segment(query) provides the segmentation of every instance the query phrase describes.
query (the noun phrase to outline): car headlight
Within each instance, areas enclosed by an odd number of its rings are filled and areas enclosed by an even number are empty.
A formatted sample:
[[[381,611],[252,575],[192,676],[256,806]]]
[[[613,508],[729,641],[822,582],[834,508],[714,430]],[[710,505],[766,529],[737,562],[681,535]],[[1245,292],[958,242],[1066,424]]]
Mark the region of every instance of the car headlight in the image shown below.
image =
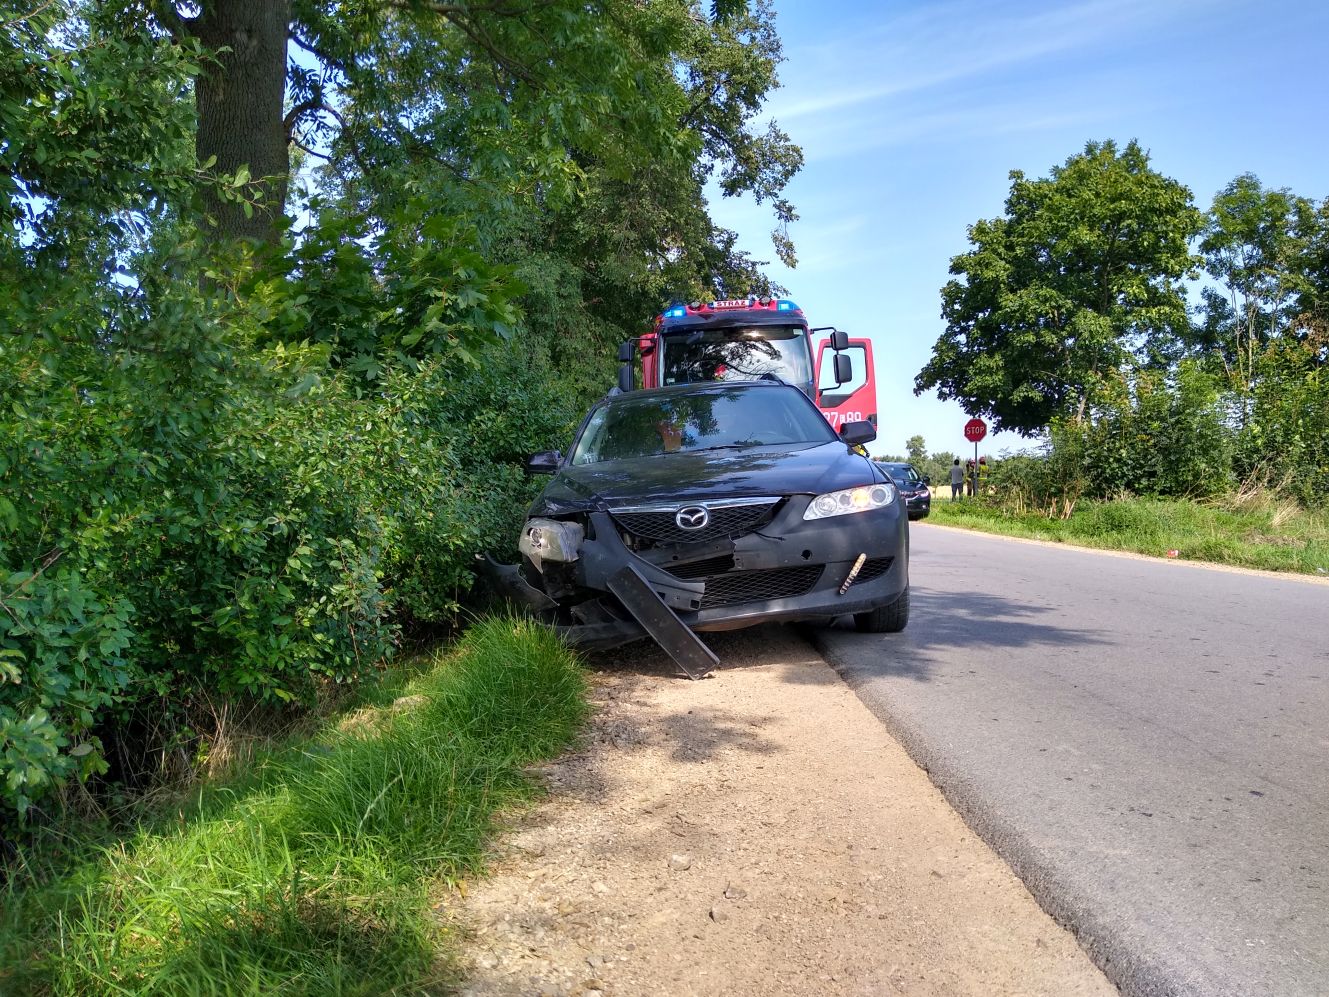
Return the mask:
[[[570,562],[578,559],[580,547],[585,535],[583,527],[576,523],[534,518],[525,522],[519,542],[519,550],[529,558],[537,568],[542,570],[542,561]]]
[[[805,521],[863,512],[888,506],[894,502],[897,490],[892,485],[883,483],[863,486],[831,492],[816,496],[808,506],[803,516]]]

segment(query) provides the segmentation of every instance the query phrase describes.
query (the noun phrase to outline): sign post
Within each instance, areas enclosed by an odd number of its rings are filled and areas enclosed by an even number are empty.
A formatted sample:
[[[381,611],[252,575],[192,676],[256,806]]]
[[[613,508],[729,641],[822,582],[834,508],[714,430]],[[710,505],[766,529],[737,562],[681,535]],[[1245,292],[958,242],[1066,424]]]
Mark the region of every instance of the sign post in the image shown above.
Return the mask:
[[[965,425],[963,431],[966,439],[974,443],[974,455],[971,482],[971,495],[976,497],[978,493],[979,472],[978,467],[978,444],[987,435],[987,425],[980,419],[974,416]]]

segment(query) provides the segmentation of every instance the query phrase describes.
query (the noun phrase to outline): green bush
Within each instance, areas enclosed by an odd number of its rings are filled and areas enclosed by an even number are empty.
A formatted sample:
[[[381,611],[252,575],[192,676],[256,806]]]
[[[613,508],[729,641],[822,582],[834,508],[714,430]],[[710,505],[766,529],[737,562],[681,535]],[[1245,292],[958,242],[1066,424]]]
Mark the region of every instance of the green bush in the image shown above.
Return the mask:
[[[0,340],[0,380],[12,386],[0,418],[0,812],[21,813],[69,778],[106,769],[99,728],[143,708],[176,716],[161,731],[186,722],[201,693],[261,701],[308,702],[322,682],[351,683],[391,652],[402,623],[453,620],[471,581],[474,554],[510,545],[535,486],[520,470],[523,454],[564,444],[576,416],[575,401],[540,353],[501,343],[486,348],[473,359],[433,357],[384,369],[371,391],[358,374],[332,366],[326,345],[246,344],[247,312],[232,305],[210,314],[180,307],[168,294],[149,321],[106,343],[75,314],[38,335]],[[125,744],[121,760],[150,769],[156,744]]]
[[[1302,340],[1286,339],[1271,343],[1257,365],[1258,377],[1248,419],[1237,439],[1237,469],[1243,480],[1267,483],[1308,506],[1329,505],[1329,367],[1325,367],[1325,337],[1323,333]]]

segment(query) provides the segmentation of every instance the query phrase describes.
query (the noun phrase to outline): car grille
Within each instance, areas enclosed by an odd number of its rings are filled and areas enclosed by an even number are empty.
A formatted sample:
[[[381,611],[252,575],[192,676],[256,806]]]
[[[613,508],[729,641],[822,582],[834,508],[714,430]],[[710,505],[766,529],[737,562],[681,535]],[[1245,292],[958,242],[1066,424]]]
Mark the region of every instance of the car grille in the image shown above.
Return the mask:
[[[665,569],[676,577],[686,580],[695,580],[725,573],[734,568],[734,561],[732,555],[724,555],[703,560],[680,564],[664,565]]]
[[[894,561],[894,557],[880,557],[866,560],[855,580],[856,583],[868,581],[885,575],[890,569]]]
[[[621,528],[637,537],[663,543],[700,543],[730,535],[748,533],[770,521],[778,499],[755,504],[709,507],[710,521],[705,528],[698,530],[682,530],[675,522],[676,509],[639,511],[619,511],[610,513]]]
[[[745,603],[796,597],[806,594],[816,585],[824,569],[822,564],[781,568],[730,572],[705,579],[706,586],[701,603],[702,610]]]

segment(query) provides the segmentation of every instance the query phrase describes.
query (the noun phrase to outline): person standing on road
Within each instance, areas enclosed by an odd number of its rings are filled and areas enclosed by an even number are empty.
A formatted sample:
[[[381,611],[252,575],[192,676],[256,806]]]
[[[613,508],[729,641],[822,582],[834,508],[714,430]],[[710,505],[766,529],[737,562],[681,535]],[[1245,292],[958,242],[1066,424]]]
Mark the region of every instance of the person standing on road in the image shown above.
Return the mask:
[[[964,472],[960,464],[960,460],[957,456],[954,460],[953,465],[950,470],[950,480],[952,492],[952,501],[956,500],[960,495],[963,487],[964,476]]]

